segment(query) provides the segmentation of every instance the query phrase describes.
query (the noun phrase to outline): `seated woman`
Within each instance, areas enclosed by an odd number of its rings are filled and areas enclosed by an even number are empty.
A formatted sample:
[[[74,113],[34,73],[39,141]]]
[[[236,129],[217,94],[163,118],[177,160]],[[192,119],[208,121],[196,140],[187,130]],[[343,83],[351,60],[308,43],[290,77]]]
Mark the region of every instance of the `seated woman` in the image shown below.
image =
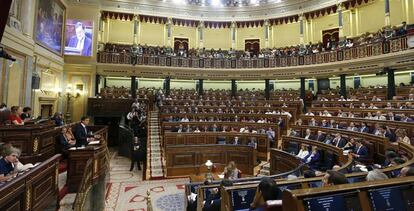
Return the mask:
[[[404,129],[397,129],[396,133],[397,139],[397,141],[412,145],[411,141],[407,134],[407,131]]]
[[[59,136],[59,142],[63,148],[63,150],[66,150],[76,145],[76,141],[71,131],[71,128],[69,127],[63,127],[60,135]]]
[[[11,124],[16,125],[24,125],[24,121],[20,117],[23,112],[22,113],[22,108],[18,106],[15,106],[11,107],[11,113],[8,119],[11,123]]]
[[[298,154],[297,155],[298,157],[302,159],[302,160],[310,154],[309,150],[307,145],[303,144],[302,143],[301,148]]]
[[[60,112],[56,112],[52,118],[50,119],[53,120],[54,120],[56,126],[62,126],[64,125],[63,114]]]
[[[263,177],[260,182],[257,188],[254,198],[253,202],[250,205],[251,209],[255,209],[265,205],[267,200],[280,200],[282,197],[282,192],[278,187],[276,183],[272,178],[268,177]]]
[[[5,147],[3,151],[3,157],[0,161],[0,182],[3,182],[13,178],[17,175],[17,169],[16,167],[18,163],[18,155],[20,154],[20,150],[16,148],[12,147]]]
[[[228,165],[225,167],[224,172],[224,178],[234,180],[234,179],[238,179],[240,177],[239,174],[240,174],[240,170],[239,169],[238,170],[234,161],[230,161]]]
[[[318,148],[316,146],[312,146],[312,151],[308,156],[304,158],[304,162],[312,169],[317,169],[317,166],[319,161],[320,155],[318,151]]]

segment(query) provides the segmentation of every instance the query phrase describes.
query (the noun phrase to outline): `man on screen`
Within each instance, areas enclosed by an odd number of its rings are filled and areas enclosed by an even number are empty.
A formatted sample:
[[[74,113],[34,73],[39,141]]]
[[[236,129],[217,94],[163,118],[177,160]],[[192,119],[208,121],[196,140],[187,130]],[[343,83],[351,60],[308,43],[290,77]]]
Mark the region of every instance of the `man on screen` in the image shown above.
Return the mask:
[[[77,22],[75,25],[76,35],[70,38],[68,45],[68,47],[76,48],[79,49],[82,56],[91,56],[92,44],[92,40],[85,35],[85,27],[82,22]]]

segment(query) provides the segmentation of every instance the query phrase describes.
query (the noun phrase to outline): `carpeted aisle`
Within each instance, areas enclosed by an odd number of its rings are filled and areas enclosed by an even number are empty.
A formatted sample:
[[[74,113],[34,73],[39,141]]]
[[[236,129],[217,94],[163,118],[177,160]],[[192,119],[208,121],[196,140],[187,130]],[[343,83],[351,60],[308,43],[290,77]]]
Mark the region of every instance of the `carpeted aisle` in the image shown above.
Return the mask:
[[[142,181],[142,172],[136,169],[132,172],[129,171],[130,161],[128,158],[117,156],[115,152],[111,157],[110,179],[107,185],[106,198],[106,211],[147,211],[147,201],[145,197],[147,196],[147,190],[150,190],[150,194],[153,208],[156,211],[181,211],[185,210],[184,205],[184,185],[189,179],[160,180],[146,181]]]

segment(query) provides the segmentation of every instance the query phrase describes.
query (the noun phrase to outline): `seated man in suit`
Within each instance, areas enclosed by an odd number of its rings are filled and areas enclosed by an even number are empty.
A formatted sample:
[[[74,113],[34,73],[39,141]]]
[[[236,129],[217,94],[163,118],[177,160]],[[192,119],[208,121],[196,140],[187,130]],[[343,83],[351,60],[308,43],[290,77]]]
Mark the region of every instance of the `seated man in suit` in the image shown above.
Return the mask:
[[[318,131],[317,134],[317,136],[315,136],[315,140],[320,142],[324,142],[325,138],[325,136],[322,131]]]
[[[343,148],[346,144],[348,142],[344,139],[342,137],[340,133],[338,133],[334,136],[336,137],[332,140],[332,144],[335,146],[339,148]]]
[[[220,184],[220,188],[216,188],[212,190],[210,195],[209,195],[205,201],[204,206],[202,210],[205,211],[220,211],[221,207],[221,198],[220,189],[221,187],[225,187],[232,186],[233,184],[231,180],[227,179],[223,179]]]
[[[360,128],[356,127],[354,122],[350,122],[348,128],[347,126],[347,130],[352,131],[359,131],[359,129]]]
[[[10,109],[8,109],[6,104],[5,103],[1,103],[0,106],[0,125],[4,123],[7,119],[8,121],[8,118],[10,114]]]
[[[88,123],[89,125],[90,118],[85,116],[81,118],[81,122],[75,126],[75,131],[76,147],[86,146],[89,142],[90,140],[88,137],[89,131],[87,127]]]
[[[311,134],[311,130],[310,129],[306,129],[306,133],[304,138],[308,140],[314,140],[314,136]]]
[[[327,144],[331,144],[333,140],[333,138],[331,134],[327,134],[325,137],[324,141],[323,142]]]
[[[316,169],[318,168],[318,164],[320,160],[320,155],[317,147],[316,146],[312,146],[312,150],[310,154],[303,159],[306,164],[312,169]]]
[[[240,145],[241,144],[238,137],[236,137],[238,136],[234,137],[233,144],[234,145]]]
[[[354,150],[351,154],[352,156],[358,160],[360,158],[367,158],[368,156],[368,148],[360,142],[362,141],[358,139],[356,139],[355,142],[355,146]]]
[[[73,136],[72,138],[69,131],[68,133],[68,127],[63,127],[59,136],[59,142],[61,146],[63,151],[67,150],[71,147],[75,146],[76,142],[76,141]]]
[[[323,119],[321,125],[321,127],[329,128],[330,126],[330,124],[326,121],[328,120]]]
[[[369,133],[369,129],[366,124],[367,123],[362,122],[361,125],[361,129],[360,127],[358,131],[364,133]]]
[[[382,136],[383,136],[389,139],[390,142],[396,142],[396,136],[394,132],[387,126],[382,126],[380,129]]]
[[[184,129],[181,123],[179,126],[174,128],[173,131],[174,132],[178,132],[179,133],[184,132]]]

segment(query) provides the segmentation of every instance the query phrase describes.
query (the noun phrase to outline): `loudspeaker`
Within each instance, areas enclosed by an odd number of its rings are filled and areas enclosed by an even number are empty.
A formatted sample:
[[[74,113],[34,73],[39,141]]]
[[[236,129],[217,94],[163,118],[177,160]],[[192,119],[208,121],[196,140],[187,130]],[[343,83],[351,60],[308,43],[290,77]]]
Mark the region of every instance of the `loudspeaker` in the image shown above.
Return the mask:
[[[1,42],[3,34],[8,18],[11,5],[12,1],[13,0],[3,0],[1,1],[0,14],[0,42]]]
[[[40,87],[40,77],[38,76],[32,76],[32,89],[39,89]]]

